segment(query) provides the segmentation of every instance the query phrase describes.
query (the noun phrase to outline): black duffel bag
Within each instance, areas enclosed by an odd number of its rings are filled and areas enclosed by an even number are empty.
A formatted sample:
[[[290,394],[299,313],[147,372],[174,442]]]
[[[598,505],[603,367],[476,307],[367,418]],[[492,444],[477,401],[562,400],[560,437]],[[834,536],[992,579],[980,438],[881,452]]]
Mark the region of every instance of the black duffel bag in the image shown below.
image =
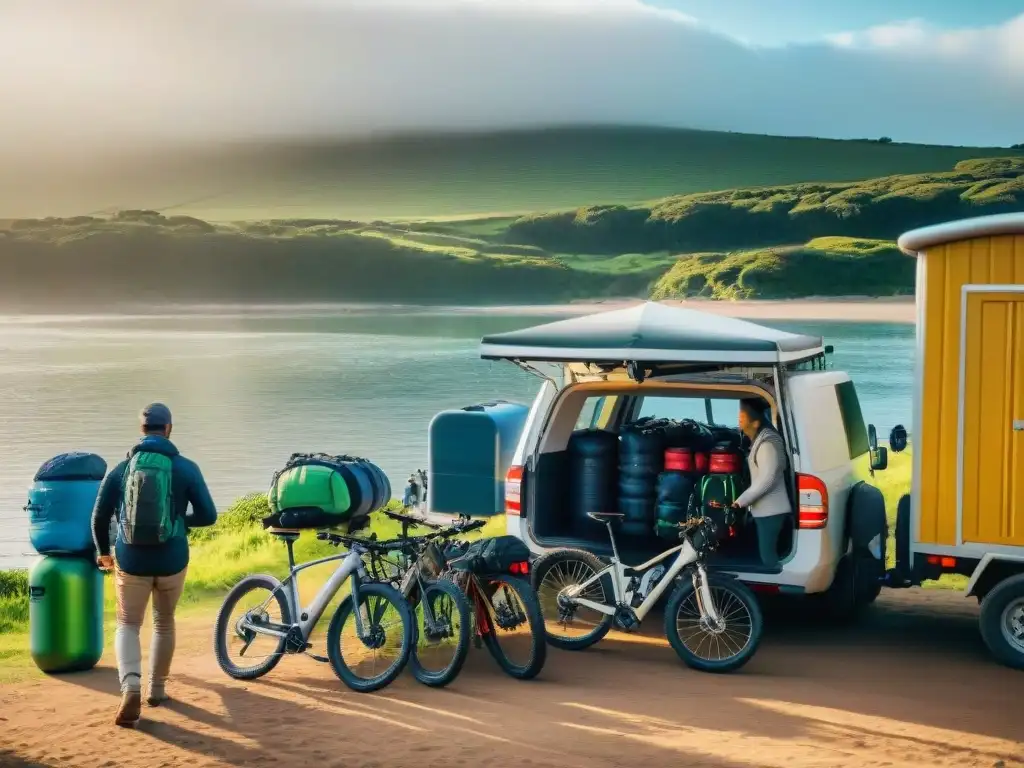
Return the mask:
[[[343,530],[349,534],[353,534],[367,527],[371,517],[367,514],[356,514],[345,520],[339,520],[337,515],[329,514],[318,508],[312,507],[296,507],[274,513],[262,519],[262,524],[265,529],[277,529],[300,530],[327,528]]]
[[[505,535],[476,541],[464,549],[451,548],[444,553],[450,561],[450,565],[453,569],[480,574],[509,574],[512,564],[529,561],[530,551],[523,542],[514,536]]]

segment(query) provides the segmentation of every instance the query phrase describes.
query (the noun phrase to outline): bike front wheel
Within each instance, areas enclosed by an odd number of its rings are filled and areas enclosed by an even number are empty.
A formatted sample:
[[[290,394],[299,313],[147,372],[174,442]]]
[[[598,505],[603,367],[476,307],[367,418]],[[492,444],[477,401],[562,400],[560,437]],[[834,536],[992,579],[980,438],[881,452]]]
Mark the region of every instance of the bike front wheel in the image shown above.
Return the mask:
[[[702,615],[692,580],[687,580],[671,594],[665,610],[665,627],[668,640],[681,659],[690,667],[701,671],[719,673],[735,671],[747,663],[757,650],[763,631],[762,614],[755,595],[746,585],[735,579],[713,574],[708,576],[708,584],[720,622],[716,626]]]
[[[397,590],[385,584],[371,583],[358,586],[359,607],[350,595],[344,599],[335,613],[328,628],[327,643],[329,661],[335,673],[344,684],[356,692],[372,692],[387,686],[400,675],[408,661],[415,641],[415,622],[408,604]],[[356,619],[358,609],[364,634],[360,636]]]
[[[504,673],[521,680],[533,679],[541,672],[546,660],[546,647],[543,618],[536,594],[527,581],[505,575],[477,576],[477,622],[483,642]]]
[[[607,635],[612,625],[612,616],[594,610],[566,597],[567,590],[580,587],[607,567],[594,555],[584,550],[561,549],[552,551],[538,559],[532,569],[532,581],[540,603],[547,643],[564,650],[582,650],[595,644]],[[586,586],[576,597],[607,605],[614,604],[611,579],[605,575]]]
[[[472,625],[469,603],[464,593],[452,581],[440,580],[426,583],[413,608],[417,633],[416,643],[409,661],[413,675],[419,682],[432,687],[441,687],[447,685],[458,676],[466,660],[470,644]]]

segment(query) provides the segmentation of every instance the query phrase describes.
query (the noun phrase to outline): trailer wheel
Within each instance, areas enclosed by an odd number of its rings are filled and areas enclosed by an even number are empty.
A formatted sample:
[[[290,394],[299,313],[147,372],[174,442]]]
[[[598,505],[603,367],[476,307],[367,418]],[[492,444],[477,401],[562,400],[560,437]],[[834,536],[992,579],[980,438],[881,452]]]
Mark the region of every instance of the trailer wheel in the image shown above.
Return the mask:
[[[1018,574],[1002,581],[990,590],[981,603],[980,614],[980,629],[984,642],[997,661],[1011,668],[1024,669],[1024,574]]]

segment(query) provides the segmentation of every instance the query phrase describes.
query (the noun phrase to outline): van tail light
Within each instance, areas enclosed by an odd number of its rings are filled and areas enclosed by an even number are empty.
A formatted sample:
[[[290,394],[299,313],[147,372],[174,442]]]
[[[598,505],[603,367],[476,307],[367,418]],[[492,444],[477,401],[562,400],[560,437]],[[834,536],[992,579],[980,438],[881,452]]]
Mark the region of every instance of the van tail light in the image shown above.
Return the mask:
[[[522,483],[524,471],[523,466],[511,466],[508,471],[505,480],[505,514],[510,516],[522,517],[521,493]]]
[[[828,491],[826,485],[821,479],[811,475],[797,474],[797,481],[799,502],[797,527],[801,529],[822,529],[827,526],[829,507]]]

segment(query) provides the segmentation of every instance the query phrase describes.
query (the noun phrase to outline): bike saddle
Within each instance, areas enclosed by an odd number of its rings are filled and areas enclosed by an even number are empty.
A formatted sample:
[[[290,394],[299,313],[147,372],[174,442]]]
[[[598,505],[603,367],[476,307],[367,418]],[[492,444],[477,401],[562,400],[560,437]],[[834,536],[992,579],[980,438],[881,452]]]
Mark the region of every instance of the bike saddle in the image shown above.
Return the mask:
[[[301,531],[297,529],[284,528],[278,527],[271,527],[267,529],[267,533],[283,540],[290,540],[295,541],[300,537]]]
[[[596,521],[605,523],[621,519],[625,517],[624,513],[618,512],[587,512],[587,516]]]

